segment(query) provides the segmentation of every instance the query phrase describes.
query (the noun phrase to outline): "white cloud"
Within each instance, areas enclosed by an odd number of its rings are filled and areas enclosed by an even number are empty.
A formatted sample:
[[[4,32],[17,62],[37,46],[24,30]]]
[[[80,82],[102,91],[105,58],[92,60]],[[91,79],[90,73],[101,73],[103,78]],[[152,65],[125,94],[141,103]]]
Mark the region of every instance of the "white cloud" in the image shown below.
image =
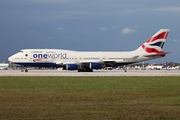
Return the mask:
[[[114,26],[110,27],[102,27],[98,29],[103,31],[104,30],[109,30],[116,29],[116,27]]]
[[[145,9],[129,9],[120,11],[121,14],[129,14],[137,12],[146,11],[162,11],[166,12],[164,11],[176,12],[180,12],[180,7],[166,7],[164,8],[159,8]]]
[[[176,39],[172,42],[178,42],[180,41]]]
[[[29,30],[29,33],[33,33],[37,31],[38,30]]]
[[[122,30],[122,34],[126,34],[136,32],[138,30],[131,29],[127,27],[128,28],[125,28]]]
[[[58,30],[63,30],[64,28],[63,27],[59,27]]]
[[[52,39],[51,35],[49,38],[48,36],[48,39]]]
[[[61,2],[65,3],[70,2],[75,2],[77,0],[30,0],[37,3],[63,3]]]
[[[151,10],[162,11],[180,11],[180,7],[168,7],[166,8],[155,8]]]
[[[99,28],[99,30],[106,30],[108,28],[104,27],[100,27],[102,28]]]

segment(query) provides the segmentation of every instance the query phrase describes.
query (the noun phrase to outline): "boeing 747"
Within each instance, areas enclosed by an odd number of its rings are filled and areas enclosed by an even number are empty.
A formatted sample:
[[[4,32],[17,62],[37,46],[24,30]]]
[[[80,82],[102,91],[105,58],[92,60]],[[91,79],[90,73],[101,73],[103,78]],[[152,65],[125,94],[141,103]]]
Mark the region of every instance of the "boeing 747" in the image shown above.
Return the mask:
[[[169,32],[169,29],[161,29],[148,40],[137,49],[133,51],[127,52],[84,52],[67,50],[57,49],[24,49],[8,58],[8,60],[12,63],[13,63],[25,66],[25,67],[29,66],[38,67],[62,67],[67,70],[78,70],[78,72],[92,72],[94,68],[95,69],[101,69],[105,67],[123,66],[124,65],[131,64],[144,61],[155,59],[163,57],[170,52],[166,52],[162,51],[162,49]],[[27,68],[24,72],[28,72]]]

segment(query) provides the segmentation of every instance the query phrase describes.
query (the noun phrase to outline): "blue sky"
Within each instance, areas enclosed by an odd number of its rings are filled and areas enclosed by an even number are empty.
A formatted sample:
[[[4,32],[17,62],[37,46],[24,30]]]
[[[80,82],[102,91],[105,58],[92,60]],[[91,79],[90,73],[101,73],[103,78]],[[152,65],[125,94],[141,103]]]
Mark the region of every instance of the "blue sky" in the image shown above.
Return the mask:
[[[169,54],[164,58],[148,61],[148,63],[161,62],[175,62],[180,63],[180,57],[179,53],[180,49],[180,0],[106,0],[93,0],[89,1],[83,0],[0,0],[0,62],[7,61],[8,57],[23,49],[41,49],[45,48],[54,49],[64,49],[80,51],[130,51],[136,49],[146,41],[160,29],[171,29],[163,49],[165,52],[172,51],[174,53]]]

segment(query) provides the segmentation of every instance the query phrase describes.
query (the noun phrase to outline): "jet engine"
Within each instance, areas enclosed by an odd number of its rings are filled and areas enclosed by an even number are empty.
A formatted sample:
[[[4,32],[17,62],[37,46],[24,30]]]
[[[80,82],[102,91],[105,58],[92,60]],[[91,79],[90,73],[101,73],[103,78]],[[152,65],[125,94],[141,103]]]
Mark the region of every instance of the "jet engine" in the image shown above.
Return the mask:
[[[101,69],[102,67],[102,63],[90,63],[90,68],[93,69]]]
[[[78,65],[76,64],[67,64],[66,67],[67,70],[78,70]]]

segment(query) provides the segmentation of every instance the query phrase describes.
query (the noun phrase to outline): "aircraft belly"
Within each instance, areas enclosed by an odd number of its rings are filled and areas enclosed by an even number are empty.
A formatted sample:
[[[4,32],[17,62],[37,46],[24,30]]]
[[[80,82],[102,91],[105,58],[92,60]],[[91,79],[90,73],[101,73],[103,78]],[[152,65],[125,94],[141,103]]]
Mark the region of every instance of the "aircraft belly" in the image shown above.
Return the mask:
[[[57,65],[56,63],[52,63],[46,62],[48,63],[42,62],[44,63],[36,62],[22,62],[20,63],[18,62],[13,64],[17,64],[25,66],[39,67],[63,67],[63,65]]]

